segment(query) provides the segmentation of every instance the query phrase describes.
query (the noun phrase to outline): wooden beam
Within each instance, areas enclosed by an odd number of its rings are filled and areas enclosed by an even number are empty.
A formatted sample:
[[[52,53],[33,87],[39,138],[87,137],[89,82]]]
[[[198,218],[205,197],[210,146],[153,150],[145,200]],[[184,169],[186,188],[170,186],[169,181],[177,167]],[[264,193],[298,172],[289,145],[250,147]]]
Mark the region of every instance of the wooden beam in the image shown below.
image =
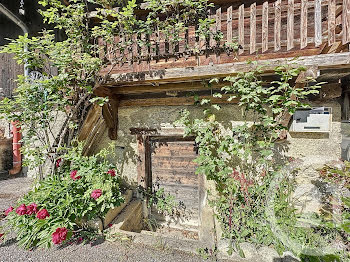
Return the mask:
[[[109,102],[103,105],[102,110],[102,114],[106,124],[108,128],[108,132],[109,138],[112,140],[116,140],[117,138],[118,124],[118,110],[119,104],[120,102],[118,97],[115,96],[110,98]]]
[[[101,112],[101,107],[97,105],[92,105],[83,123],[82,127],[79,132],[78,139],[79,141],[83,141],[86,140],[89,135],[90,135],[91,131],[100,117],[101,117],[102,111]]]
[[[181,68],[174,68],[137,73],[112,74],[110,78],[106,84],[111,86],[116,85],[129,84],[162,83],[186,81],[193,81],[197,79],[208,79],[214,77],[221,77],[229,75],[234,75],[240,72],[246,72],[254,69],[256,65],[249,64],[246,62],[238,62],[236,63],[231,63],[193,67]],[[319,66],[320,70],[336,68],[350,68],[350,57],[349,59],[350,52],[343,52],[345,53],[327,54],[308,56],[302,56],[297,59],[293,58],[282,58],[257,61],[257,66],[262,66],[265,75],[273,75],[275,67],[280,65],[289,64],[294,67],[301,66],[311,67],[312,66]]]
[[[197,91],[201,91],[213,89],[219,89],[226,85],[223,83],[216,84],[208,88],[208,87],[206,82],[196,82],[190,81],[192,82],[172,83],[159,85],[155,86],[149,85],[125,86],[119,86],[110,88],[110,93],[120,95],[127,95],[145,93],[157,93],[169,91],[169,90],[174,91],[182,92]]]
[[[135,99],[121,100],[119,106],[120,107],[124,107],[145,106],[183,106],[187,105],[188,106],[195,105],[195,101],[194,97],[172,97],[168,98],[155,98]],[[234,99],[231,101],[226,100],[231,96],[227,95],[223,95],[223,98],[215,98],[211,96],[200,96],[199,99],[210,99],[213,104],[236,104],[238,101],[238,99]]]

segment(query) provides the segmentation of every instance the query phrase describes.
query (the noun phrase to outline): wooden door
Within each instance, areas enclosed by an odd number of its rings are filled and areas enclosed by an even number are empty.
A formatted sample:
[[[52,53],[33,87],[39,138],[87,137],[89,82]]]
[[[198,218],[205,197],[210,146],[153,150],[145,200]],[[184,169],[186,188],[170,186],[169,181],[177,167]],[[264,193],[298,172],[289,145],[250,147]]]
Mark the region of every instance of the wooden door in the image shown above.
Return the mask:
[[[195,174],[196,169],[196,165],[193,161],[197,156],[197,152],[194,141],[184,141],[183,138],[164,138],[151,139],[151,177],[153,189],[163,188],[164,192],[174,196],[176,201],[182,203],[184,208],[184,216],[179,218],[176,223],[179,228],[189,228],[197,230],[198,229],[199,213],[199,184],[198,175]]]

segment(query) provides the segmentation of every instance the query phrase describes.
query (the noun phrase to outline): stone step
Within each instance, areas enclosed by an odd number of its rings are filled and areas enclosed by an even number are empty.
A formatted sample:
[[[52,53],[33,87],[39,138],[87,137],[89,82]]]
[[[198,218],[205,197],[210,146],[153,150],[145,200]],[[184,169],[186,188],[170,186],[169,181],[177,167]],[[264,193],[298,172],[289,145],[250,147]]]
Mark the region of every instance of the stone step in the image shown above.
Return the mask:
[[[112,221],[111,232],[118,230],[121,230],[133,232],[141,232],[143,225],[143,221],[142,204],[141,200],[137,199],[136,200],[132,200],[122,211],[116,218]]]
[[[123,213],[124,208],[128,205],[132,198],[132,194],[133,194],[132,190],[127,190],[124,195],[123,194],[125,200],[124,201],[120,206],[113,208],[109,210],[104,218],[105,219],[101,219],[97,218],[93,220],[87,221],[77,221],[78,226],[79,225],[87,225],[88,227],[96,229],[101,231],[105,229],[122,211]]]

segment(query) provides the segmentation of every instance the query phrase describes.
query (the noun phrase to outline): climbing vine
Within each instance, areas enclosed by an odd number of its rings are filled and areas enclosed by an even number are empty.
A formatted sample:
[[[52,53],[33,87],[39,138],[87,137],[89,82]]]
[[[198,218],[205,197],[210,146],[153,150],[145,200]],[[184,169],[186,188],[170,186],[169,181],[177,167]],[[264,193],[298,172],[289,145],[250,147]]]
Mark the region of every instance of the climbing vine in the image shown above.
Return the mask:
[[[173,48],[172,54],[178,54],[177,47],[180,41],[185,40],[187,32],[195,28],[195,39],[220,39],[220,32],[211,33],[210,26],[215,22],[211,19],[207,19],[208,10],[212,6],[207,0],[165,1],[145,0],[140,6],[135,0],[121,1],[70,0],[68,5],[59,0],[40,0],[43,9],[39,10],[44,20],[53,30],[45,30],[36,36],[31,37],[27,35],[21,36],[2,48],[0,52],[15,54],[15,58],[19,64],[26,64],[28,71],[39,71],[43,77],[18,76],[18,86],[13,97],[5,99],[0,102],[0,111],[7,120],[16,122],[22,126],[24,146],[22,152],[25,158],[24,164],[33,168],[37,167],[50,166],[53,174],[55,161],[58,157],[59,148],[72,146],[72,141],[78,134],[87,113],[92,103],[103,105],[108,102],[108,97],[100,98],[94,93],[98,87],[106,83],[114,67],[120,65],[148,61],[158,54],[159,43],[155,44],[156,39],[162,36],[165,40],[165,49]],[[190,53],[196,53],[196,50],[185,48]],[[140,9],[145,10],[141,15],[137,14]],[[40,172],[40,177],[44,174],[45,170]],[[99,73],[103,70],[103,76]]]
[[[213,206],[217,219],[221,225],[224,239],[229,241],[229,252],[237,252],[245,256],[240,244],[245,241],[258,245],[272,246],[280,253],[289,248],[275,236],[266,213],[267,204],[266,199],[269,193],[269,186],[283,168],[291,159],[287,158],[284,153],[287,149],[280,142],[281,133],[287,128],[283,125],[283,119],[293,114],[297,108],[307,108],[306,99],[310,96],[317,94],[321,83],[317,83],[312,79],[307,79],[303,87],[290,84],[305,68],[285,65],[274,68],[279,80],[267,83],[263,81],[261,68],[252,63],[253,70],[221,79],[226,85],[212,97],[231,100],[236,99],[243,116],[243,122],[238,124],[221,123],[218,118],[221,109],[219,105],[211,103],[210,99],[201,100],[201,105],[205,106],[203,118],[194,118],[186,109],[175,124],[185,126],[185,136],[194,136],[199,148],[199,155],[195,161],[198,165],[197,171],[198,175],[205,175],[208,180],[215,182],[215,192],[210,192],[209,202]],[[275,191],[276,196],[274,204],[271,208],[276,215],[279,226],[287,232],[289,237],[299,242],[302,246],[319,247],[326,243],[328,235],[324,236],[325,232],[312,228],[296,227],[298,214],[292,204],[290,197],[294,189],[294,172],[285,176]],[[214,79],[210,82],[218,82],[220,79]]]

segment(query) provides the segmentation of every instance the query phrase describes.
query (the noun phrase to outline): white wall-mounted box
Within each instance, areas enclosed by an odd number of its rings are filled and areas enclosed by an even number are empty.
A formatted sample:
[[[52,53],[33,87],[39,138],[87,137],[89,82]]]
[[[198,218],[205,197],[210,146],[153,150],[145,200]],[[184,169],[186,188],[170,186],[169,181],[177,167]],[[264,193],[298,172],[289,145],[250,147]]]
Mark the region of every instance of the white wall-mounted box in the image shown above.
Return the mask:
[[[289,131],[293,132],[330,132],[331,128],[332,118],[332,109],[329,107],[316,107],[308,109],[299,109],[295,112],[293,116],[293,121]]]

